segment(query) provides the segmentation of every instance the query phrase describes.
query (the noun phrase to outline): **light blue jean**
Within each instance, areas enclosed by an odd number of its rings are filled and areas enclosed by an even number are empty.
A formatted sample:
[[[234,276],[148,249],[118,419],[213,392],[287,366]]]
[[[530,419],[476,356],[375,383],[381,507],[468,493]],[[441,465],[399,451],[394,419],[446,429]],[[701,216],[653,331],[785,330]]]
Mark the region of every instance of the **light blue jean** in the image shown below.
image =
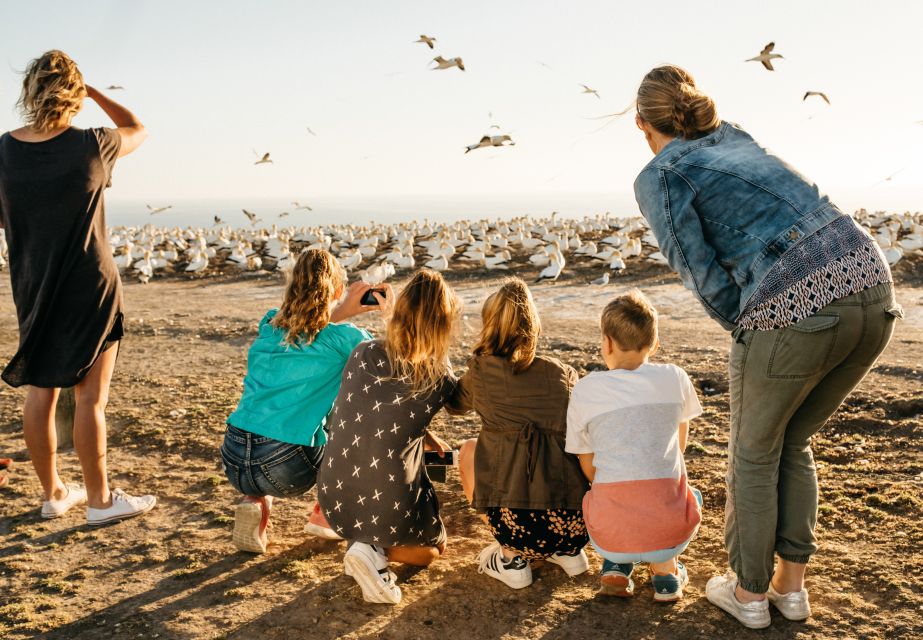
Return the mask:
[[[637,553],[622,553],[610,552],[603,549],[591,539],[591,542],[599,555],[605,560],[617,564],[644,563],[664,563],[680,555],[687,547],[697,534],[698,526],[687,540],[674,547],[647,552]],[[698,489],[692,488],[691,489],[699,505],[704,504],[701,493]]]

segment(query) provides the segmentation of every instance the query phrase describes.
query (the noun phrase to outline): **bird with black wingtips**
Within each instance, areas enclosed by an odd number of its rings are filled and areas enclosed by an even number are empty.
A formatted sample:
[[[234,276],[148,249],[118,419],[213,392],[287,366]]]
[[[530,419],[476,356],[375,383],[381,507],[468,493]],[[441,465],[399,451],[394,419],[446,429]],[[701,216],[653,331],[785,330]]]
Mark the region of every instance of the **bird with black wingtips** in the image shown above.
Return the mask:
[[[427,45],[430,49],[434,49],[434,43],[436,42],[436,38],[428,36],[424,34],[421,34],[419,39],[413,42],[416,43],[423,43]]]
[[[746,61],[759,61],[768,71],[775,71],[771,61],[774,59],[783,59],[784,57],[780,54],[774,53],[775,42],[769,42],[762,50],[758,56],[745,60]]]
[[[442,70],[449,69],[453,67],[457,67],[462,71],[466,71],[461,57],[455,57],[447,60],[440,55],[435,57],[432,61],[436,63],[437,67],[433,67],[433,70]]]
[[[813,96],[817,96],[821,98],[829,105],[831,104],[830,100],[825,93],[816,91],[808,91],[804,94],[803,101],[806,101],[809,97]]]

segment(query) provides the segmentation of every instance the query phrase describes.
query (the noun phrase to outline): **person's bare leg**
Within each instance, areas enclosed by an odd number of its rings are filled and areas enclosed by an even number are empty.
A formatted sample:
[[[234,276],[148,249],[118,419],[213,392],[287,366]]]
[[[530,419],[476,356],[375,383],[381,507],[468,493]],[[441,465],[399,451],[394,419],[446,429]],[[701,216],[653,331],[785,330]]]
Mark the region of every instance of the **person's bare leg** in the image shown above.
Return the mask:
[[[396,562],[409,565],[425,567],[440,557],[445,550],[447,544],[443,543],[435,547],[421,546],[399,546],[387,548],[386,552],[389,562]]]
[[[676,563],[678,559],[673,558],[668,561],[661,563],[649,563],[649,571],[651,575],[659,575],[663,576],[668,575],[675,575],[678,568]]]
[[[108,400],[110,383],[114,368],[119,346],[115,345],[101,354],[87,375],[75,388],[74,446],[82,467],[87,496],[88,506],[92,508],[107,508],[112,504],[107,475],[107,437],[105,417],[105,411]]]
[[[474,463],[477,438],[472,438],[463,442],[459,450],[459,473],[464,494],[471,505],[473,501],[473,495],[475,484],[475,468]],[[488,523],[486,515],[480,513],[479,517],[483,522]]]
[[[69,492],[57,473],[57,438],[55,428],[55,408],[59,392],[57,388],[45,388],[29,386],[23,410],[23,429],[25,441],[35,471],[42,485],[45,501],[62,499]]]
[[[804,587],[805,576],[807,564],[795,563],[779,558],[775,571],[771,580],[771,584],[777,593],[782,594],[793,592],[801,591]]]

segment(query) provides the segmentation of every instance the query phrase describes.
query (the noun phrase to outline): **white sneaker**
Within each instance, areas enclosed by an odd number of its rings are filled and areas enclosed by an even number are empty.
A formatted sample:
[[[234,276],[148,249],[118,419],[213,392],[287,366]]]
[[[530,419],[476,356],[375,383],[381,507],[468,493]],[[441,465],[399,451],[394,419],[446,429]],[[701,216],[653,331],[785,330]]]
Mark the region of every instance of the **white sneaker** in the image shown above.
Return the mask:
[[[742,603],[736,597],[735,592],[738,582],[738,578],[734,573],[729,571],[726,575],[713,577],[707,582],[705,592],[708,600],[734,617],[747,628],[760,629],[768,627],[771,623],[768,605],[768,600],[756,601],[748,603]]]
[[[347,550],[344,559],[344,573],[353,578],[360,586],[365,601],[375,603],[399,604],[402,596],[400,588],[395,584],[396,576],[388,570],[388,560],[383,550],[365,543],[355,542]]]
[[[119,489],[113,489],[111,493],[113,503],[107,508],[97,508],[87,507],[87,521],[89,525],[102,525],[141,515],[152,509],[156,503],[156,499],[153,495],[137,496],[132,496]]]
[[[47,519],[54,519],[62,516],[73,507],[84,504],[87,499],[86,489],[79,485],[73,484],[65,484],[68,492],[64,497],[58,500],[54,500],[44,501],[41,510],[41,517]]]
[[[768,601],[787,619],[793,621],[805,621],[811,614],[811,610],[809,602],[807,589],[803,588],[799,591],[795,591],[784,594],[779,593],[770,585],[767,594]]]
[[[478,572],[486,574],[501,581],[511,588],[519,589],[529,586],[532,582],[532,573],[529,564],[518,555],[509,560],[505,560],[500,543],[494,543],[481,551],[478,558],[479,565]]]
[[[585,551],[581,549],[577,555],[563,555],[557,553],[545,559],[548,562],[560,566],[568,576],[573,577],[581,574],[585,572],[589,569],[589,563]]]

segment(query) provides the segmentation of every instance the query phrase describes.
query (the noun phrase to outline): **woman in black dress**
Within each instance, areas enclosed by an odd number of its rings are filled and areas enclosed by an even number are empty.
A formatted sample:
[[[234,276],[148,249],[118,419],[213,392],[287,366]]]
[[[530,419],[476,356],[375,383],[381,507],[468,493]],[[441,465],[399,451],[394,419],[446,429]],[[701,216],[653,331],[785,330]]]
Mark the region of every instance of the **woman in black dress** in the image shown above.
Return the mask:
[[[326,453],[317,480],[318,500],[332,530],[351,543],[344,559],[345,571],[359,583],[366,601],[395,604],[401,600],[401,592],[388,568],[389,561],[420,566],[428,565],[445,551],[446,536],[435,491],[424,469],[424,450],[449,451],[449,446],[427,430],[429,423],[455,393],[455,380],[448,357],[452,329],[460,307],[456,295],[436,271],[422,270],[414,275],[396,299],[385,339],[361,343],[355,348],[344,369],[338,395],[327,423],[329,431]]]
[[[157,500],[152,496],[133,497],[117,489],[110,491],[107,478],[105,409],[123,325],[121,283],[108,240],[104,214],[104,189],[110,185],[115,160],[135,150],[147,136],[145,128],[132,113],[85,84],[77,65],[62,51],[49,51],[27,65],[19,102],[26,126],[0,136],[0,224],[5,230],[8,243],[11,284],[20,330],[19,348],[1,374],[4,381],[14,387],[29,385],[23,412],[23,429],[29,453],[45,494],[41,513],[44,518],[61,517],[72,507],[86,503],[88,524],[103,524],[138,515],[150,510]],[[63,483],[57,472],[54,412],[61,387],[75,387],[74,445],[83,470],[85,487]],[[93,99],[114,122],[116,128],[79,129],[70,125],[86,97]]]

